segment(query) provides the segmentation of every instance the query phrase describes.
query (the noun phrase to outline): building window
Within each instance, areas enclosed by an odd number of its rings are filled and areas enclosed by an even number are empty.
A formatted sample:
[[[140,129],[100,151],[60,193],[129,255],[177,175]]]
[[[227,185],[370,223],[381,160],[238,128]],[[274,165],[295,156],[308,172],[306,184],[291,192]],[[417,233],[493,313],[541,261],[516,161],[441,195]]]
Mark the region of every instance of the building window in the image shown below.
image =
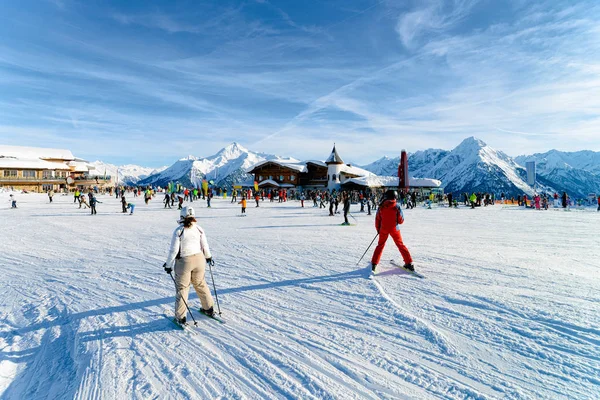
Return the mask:
[[[55,187],[51,184],[43,184],[42,186],[42,190],[45,191],[53,190],[54,188]]]
[[[336,179],[336,174],[333,174],[333,179],[332,179],[335,183]]]
[[[272,180],[273,178],[273,176],[269,176],[269,179]]]
[[[291,175],[290,178],[291,181],[294,181],[295,179],[295,175]]]
[[[52,171],[48,170],[44,170],[43,172],[42,170],[42,174],[43,178],[48,179],[46,178],[51,178],[52,176]]]
[[[17,171],[15,170],[5,170],[4,173],[4,177],[16,177],[17,175]]]
[[[259,181],[262,181],[263,180],[263,176],[259,176]]]
[[[284,176],[282,175],[280,175],[279,178],[280,181],[283,181],[284,180]]]

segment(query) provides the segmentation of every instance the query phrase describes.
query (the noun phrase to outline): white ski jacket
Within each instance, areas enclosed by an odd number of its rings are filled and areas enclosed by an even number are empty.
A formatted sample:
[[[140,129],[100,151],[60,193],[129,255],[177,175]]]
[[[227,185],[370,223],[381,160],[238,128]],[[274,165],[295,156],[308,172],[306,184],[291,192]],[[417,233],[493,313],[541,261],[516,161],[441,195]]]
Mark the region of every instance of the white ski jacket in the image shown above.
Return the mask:
[[[167,263],[167,267],[173,268],[178,252],[181,258],[202,253],[206,259],[212,258],[205,234],[202,228],[193,223],[190,228],[184,228],[183,224],[174,230],[172,238]]]

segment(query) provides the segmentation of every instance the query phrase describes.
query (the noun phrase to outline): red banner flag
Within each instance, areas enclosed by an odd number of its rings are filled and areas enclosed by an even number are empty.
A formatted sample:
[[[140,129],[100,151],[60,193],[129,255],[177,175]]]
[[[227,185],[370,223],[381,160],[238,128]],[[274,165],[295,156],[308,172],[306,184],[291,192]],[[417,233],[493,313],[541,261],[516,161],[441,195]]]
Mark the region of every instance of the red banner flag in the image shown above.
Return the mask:
[[[402,149],[400,161],[398,168],[399,185],[399,189],[406,191],[409,189],[408,159],[406,151]]]

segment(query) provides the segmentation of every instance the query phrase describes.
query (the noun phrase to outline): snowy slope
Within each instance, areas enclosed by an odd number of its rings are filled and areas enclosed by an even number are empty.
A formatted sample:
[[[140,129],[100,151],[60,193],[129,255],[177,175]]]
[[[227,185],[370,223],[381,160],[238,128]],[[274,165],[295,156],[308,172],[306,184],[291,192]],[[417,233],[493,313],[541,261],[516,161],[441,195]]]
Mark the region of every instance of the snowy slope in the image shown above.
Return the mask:
[[[574,152],[562,152],[555,149],[545,153],[538,153],[528,156],[526,155],[515,158],[515,161],[521,165],[525,165],[527,161],[536,161],[536,171],[541,174],[545,175],[556,169],[566,169],[568,168],[586,171],[596,175],[600,175],[600,152],[594,152],[589,150]]]
[[[523,170],[509,156],[488,146],[482,141],[470,136],[444,157],[428,172],[428,176],[442,181],[446,192],[471,192],[476,191],[497,193],[502,192],[509,194],[533,194],[533,189],[526,184],[522,178]]]
[[[298,202],[263,204],[258,208],[249,207],[247,217],[239,219],[239,205],[215,198],[210,209],[194,202],[215,259],[214,276],[226,325],[219,325],[195,313],[200,325],[197,334],[178,331],[162,314],[173,307],[173,284],[161,268],[178,214],[154,200],[147,206],[138,198],[134,216],[121,214],[118,200],[101,195],[96,217],[76,208],[70,196],[57,196],[51,206],[43,195],[20,195],[18,210],[0,209],[0,263],[3,267],[0,303],[0,398],[8,400],[28,398],[143,399],[269,398],[336,399],[594,399],[599,392],[600,261],[595,256],[600,243],[593,233],[600,222],[600,212],[535,211],[498,206],[474,209],[420,208],[405,211],[404,239],[425,279],[414,278],[382,261],[380,273],[370,280],[366,261],[357,267],[356,262],[374,235],[373,217],[351,210],[359,223],[352,227],[340,227],[341,217],[329,217],[317,208],[300,208]],[[400,257],[393,244],[388,242],[382,260]],[[197,310],[200,301],[191,294],[189,304]],[[437,231],[444,240],[432,241]],[[544,232],[540,238],[530,232]]]
[[[429,149],[422,151],[418,151],[414,153],[409,153],[409,173],[411,177],[424,177],[423,173],[428,173],[439,161],[450,152],[446,150],[436,149]],[[390,158],[386,156],[370,164],[361,167],[379,176],[397,176],[398,166],[400,161],[400,157]]]
[[[546,153],[527,156],[520,156],[515,159],[522,165],[529,161],[536,161],[536,173],[546,180],[559,191],[566,191],[570,194],[579,197],[585,197],[590,193],[600,193],[600,152],[587,151],[571,152],[561,152],[556,150],[552,150]]]
[[[111,176],[116,178],[118,169],[119,181],[127,185],[135,185],[139,181],[149,176],[160,172],[167,168],[166,166],[157,169],[153,168],[143,167],[135,165],[127,165],[119,166],[112,164],[105,163],[101,161],[95,161],[89,164],[95,167],[94,173],[103,176],[106,170],[106,176]]]
[[[170,182],[178,182],[184,185],[200,185],[200,182],[205,178],[212,180],[218,185],[229,186],[235,183],[239,183],[248,181],[252,181],[252,175],[244,173],[248,168],[261,161],[276,159],[283,160],[283,158],[273,155],[253,152],[234,142],[221,150],[213,156],[202,158],[191,156],[181,159],[171,166],[158,174],[150,176],[140,182],[142,184],[150,184],[154,185],[165,186]],[[285,159],[294,162],[298,161],[294,159]]]
[[[533,189],[524,182],[525,172],[514,160],[505,154],[492,148],[479,139],[471,137],[466,139],[454,149],[450,151],[434,149],[419,151],[409,155],[409,173],[411,177],[430,178],[441,180],[446,192],[483,192],[512,194],[516,195],[525,193],[533,195]],[[397,175],[399,158],[391,159],[385,157],[363,168],[373,171],[381,171],[393,176]]]
[[[412,177],[426,177],[437,163],[438,163],[451,152],[450,151],[438,149],[429,149],[422,151],[418,151],[409,155],[409,175]]]
[[[372,163],[360,167],[375,174],[381,176],[397,176],[398,170],[398,166],[400,161],[400,157],[390,158],[385,156],[380,159],[375,161]]]

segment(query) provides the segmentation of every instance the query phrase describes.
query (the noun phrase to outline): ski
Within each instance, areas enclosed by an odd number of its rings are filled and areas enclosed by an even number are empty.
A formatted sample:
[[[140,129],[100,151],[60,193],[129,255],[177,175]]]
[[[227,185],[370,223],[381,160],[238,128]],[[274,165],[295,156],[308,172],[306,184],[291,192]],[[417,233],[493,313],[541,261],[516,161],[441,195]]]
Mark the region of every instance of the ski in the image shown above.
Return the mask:
[[[200,314],[206,317],[214,320],[222,324],[226,323],[225,322],[223,319],[215,315],[209,316],[211,315],[205,314],[200,308]]]
[[[409,273],[409,274],[422,279],[425,279],[425,276],[415,271],[412,271],[405,268],[403,264],[401,264],[395,260],[391,259],[390,262],[393,265],[404,270],[405,271]]]
[[[194,325],[192,325],[188,323],[183,324],[179,323],[172,313],[165,311],[164,316],[178,329],[184,331],[193,332],[193,329],[192,329]]]

